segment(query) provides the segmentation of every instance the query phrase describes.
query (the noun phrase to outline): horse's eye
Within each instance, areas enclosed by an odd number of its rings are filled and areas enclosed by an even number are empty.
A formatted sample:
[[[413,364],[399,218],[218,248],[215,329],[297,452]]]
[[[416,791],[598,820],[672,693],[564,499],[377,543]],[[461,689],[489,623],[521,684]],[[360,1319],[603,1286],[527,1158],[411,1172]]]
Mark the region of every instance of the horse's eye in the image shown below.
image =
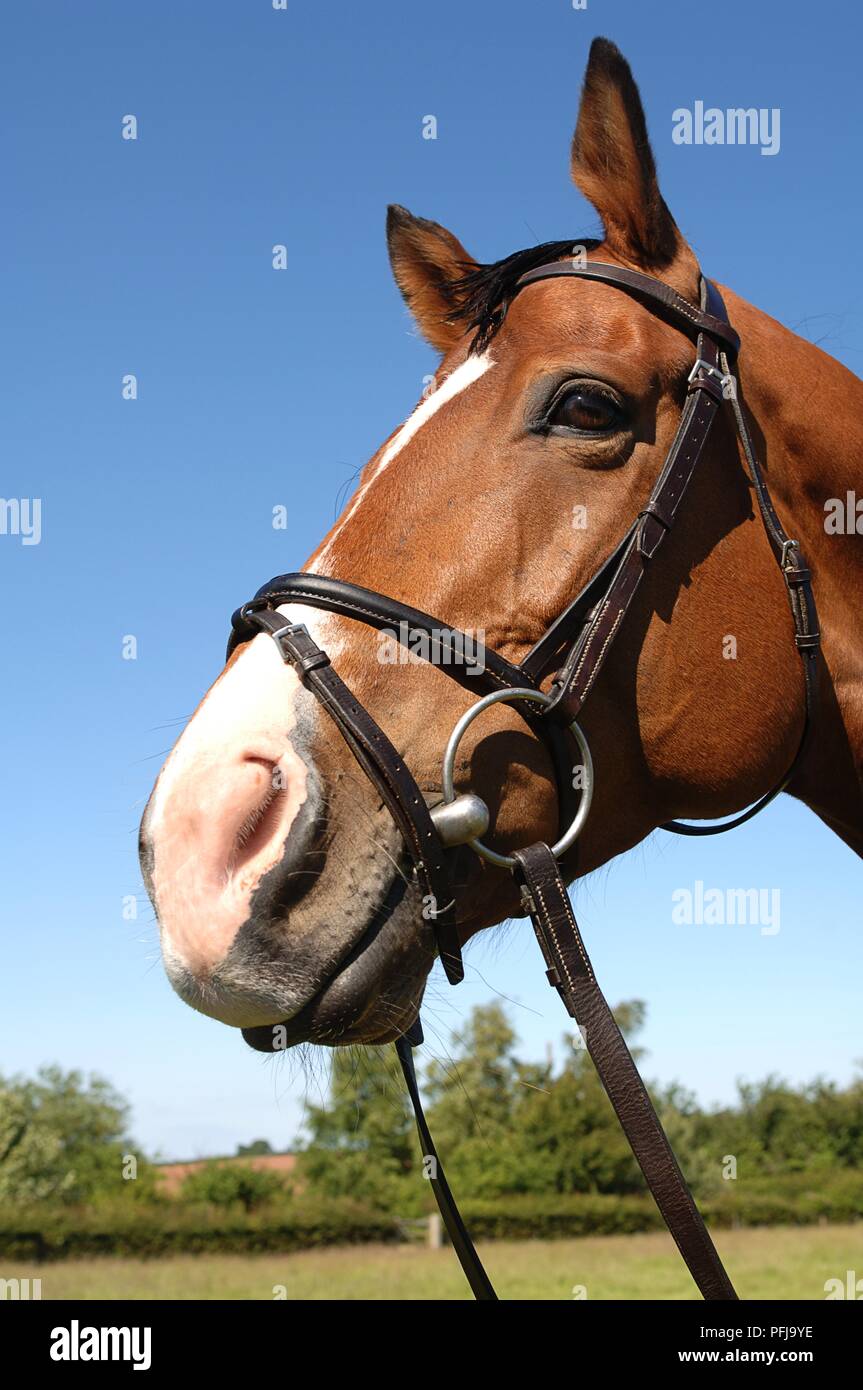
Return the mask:
[[[612,398],[597,388],[586,386],[577,386],[568,390],[554,403],[548,417],[548,425],[552,427],[562,427],[588,433],[608,432],[620,426],[622,415],[620,408]]]

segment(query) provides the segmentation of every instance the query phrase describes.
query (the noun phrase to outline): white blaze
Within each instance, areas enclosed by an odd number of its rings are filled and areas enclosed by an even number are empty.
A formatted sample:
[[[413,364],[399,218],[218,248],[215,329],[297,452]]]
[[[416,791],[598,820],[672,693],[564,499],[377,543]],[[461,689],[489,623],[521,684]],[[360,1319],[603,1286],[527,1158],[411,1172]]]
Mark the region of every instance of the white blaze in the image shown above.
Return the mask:
[[[339,527],[317,559],[309,568],[310,573],[325,573],[328,554],[341,529],[353,516],[369,489],[424,424],[444,405],[480,378],[494,364],[491,355],[487,352],[476,356],[471,355],[451,373],[433,393],[421,402],[384,450],[373,473],[358,491]]]

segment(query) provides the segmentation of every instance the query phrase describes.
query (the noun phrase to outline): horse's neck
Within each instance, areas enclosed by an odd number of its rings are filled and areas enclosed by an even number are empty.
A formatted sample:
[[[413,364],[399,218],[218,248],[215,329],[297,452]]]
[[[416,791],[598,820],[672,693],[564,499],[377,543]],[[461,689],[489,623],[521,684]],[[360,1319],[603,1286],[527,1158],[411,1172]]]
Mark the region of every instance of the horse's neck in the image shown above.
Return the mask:
[[[741,373],[743,392],[764,435],[763,452],[770,490],[789,534],[798,539],[810,567],[822,634],[822,649],[828,677],[824,682],[811,754],[796,792],[859,853],[863,855],[863,625],[859,619],[863,602],[863,514],[857,517],[856,502],[863,508],[863,383],[841,364],[740,300],[731,315],[742,336]]]

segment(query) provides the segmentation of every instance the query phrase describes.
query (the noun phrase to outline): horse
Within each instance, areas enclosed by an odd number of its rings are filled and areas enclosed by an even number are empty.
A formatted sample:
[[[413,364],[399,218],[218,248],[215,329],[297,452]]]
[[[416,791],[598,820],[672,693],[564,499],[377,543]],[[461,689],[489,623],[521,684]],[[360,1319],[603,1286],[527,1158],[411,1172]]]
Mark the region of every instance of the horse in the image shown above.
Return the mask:
[[[853,530],[825,529],[825,505],[853,491],[863,446],[863,385],[848,369],[722,285],[706,294],[699,264],[662,197],[639,93],[628,65],[613,43],[598,38],[590,49],[571,152],[571,177],[601,218],[601,239],[544,243],[490,264],[477,263],[452,232],[397,205],[388,209],[387,240],[393,275],[422,335],[441,356],[431,388],[364,467],[357,490],[293,583],[241,611],[227,661],[162,767],[140,826],[141,865],[158,920],[164,966],[173,987],[190,1006],[253,1037],[279,1028],[282,1044],[379,1044],[411,1034],[436,954],[458,979],[460,948],[475,934],[537,905],[505,863],[514,847],[554,842],[566,817],[558,745],[540,728],[542,712],[501,697],[476,703],[467,656],[453,681],[454,642],[429,629],[433,649],[403,660],[405,635],[386,632],[386,615],[439,613],[449,633],[482,632],[481,654],[517,671],[620,549],[630,518],[656,526],[661,559],[644,549],[636,587],[596,653],[587,699],[560,708],[583,750],[571,766],[590,773],[577,840],[557,857],[567,884],[611,861],[662,826],[735,815],[783,790],[809,806],[857,855],[863,854],[863,642],[856,616],[863,591],[863,551]],[[687,408],[692,383],[718,407],[672,526],[654,498]],[[441,829],[454,900],[439,904],[404,829],[414,821]],[[461,840],[437,813],[458,803],[455,787],[473,796]],[[535,701],[559,704],[554,673],[536,662]],[[803,586],[818,595],[818,624],[794,603]],[[452,727],[451,783],[448,794],[440,763]],[[698,363],[683,326],[699,317]],[[375,774],[372,727],[389,751]],[[327,692],[317,652],[339,672]],[[588,610],[594,640],[604,615]]]

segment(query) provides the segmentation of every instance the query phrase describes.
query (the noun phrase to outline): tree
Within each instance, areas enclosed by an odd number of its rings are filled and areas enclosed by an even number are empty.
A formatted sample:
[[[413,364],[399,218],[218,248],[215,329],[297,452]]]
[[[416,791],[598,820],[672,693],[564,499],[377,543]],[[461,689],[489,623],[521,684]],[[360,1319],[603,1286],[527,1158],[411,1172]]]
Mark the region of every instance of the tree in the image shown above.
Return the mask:
[[[428,1101],[429,1123],[450,1180],[465,1197],[523,1190],[523,1157],[518,1148],[518,1117],[526,1089],[547,1084],[548,1068],[523,1065],[514,1054],[516,1035],[504,1010],[498,1003],[474,1008],[463,1029],[452,1037],[446,1059],[432,1058],[425,1070],[424,1090]]]
[[[212,1161],[188,1175],[182,1183],[181,1194],[184,1200],[206,1202],[219,1206],[241,1205],[247,1213],[286,1194],[285,1184],[278,1175],[252,1168],[246,1164]]]
[[[474,1008],[463,1030],[452,1037],[447,1060],[431,1059],[425,1071],[425,1089],[442,1149],[456,1145],[471,1133],[482,1134],[510,1127],[516,1105],[515,1089],[518,1067],[514,1054],[516,1035],[502,1007],[498,1003]]]
[[[525,1064],[514,1053],[515,1035],[502,1007],[494,1005],[475,1010],[464,1032],[453,1040],[452,1060],[445,1065],[435,1061],[429,1068],[430,1124],[439,1141],[450,1178],[466,1196],[493,1196],[531,1192],[548,1193],[638,1191],[642,1185],[640,1173],[578,1032],[568,1038],[563,1069],[555,1076],[551,1064]],[[636,1001],[619,1005],[615,1015],[624,1035],[630,1035],[643,1025],[644,1006]]]
[[[571,1029],[561,1067],[521,1061],[516,1052],[516,1036],[505,1011],[497,1004],[475,1009],[451,1044],[446,1058],[431,1058],[422,1082],[430,1124],[450,1181],[460,1197],[491,1198],[530,1193],[564,1196],[571,1193],[624,1194],[645,1192],[645,1182],[579,1033]],[[678,1084],[649,1088],[686,1178],[700,1197],[715,1196],[725,1189],[725,1160],[733,1155],[746,1176],[863,1166],[863,1078],[842,1091],[822,1079],[799,1089],[771,1077],[759,1084],[740,1086],[738,1105],[708,1112]],[[424,1176],[403,1083],[390,1050],[336,1051],[328,1102],[309,1111],[309,1138],[299,1166],[307,1185],[329,1195],[356,1195],[400,1214],[432,1209],[433,1197]],[[619,1003],[613,1014],[637,1062],[642,1054],[634,1042],[647,1014],[642,1001]]]
[[[0,1203],[25,1204],[61,1198],[69,1202],[87,1201],[114,1193],[138,1197],[152,1193],[154,1182],[152,1168],[136,1152],[126,1134],[128,1106],[105,1079],[93,1075],[86,1083],[79,1071],[64,1072],[57,1066],[41,1068],[34,1080],[0,1078]],[[136,1159],[136,1181],[124,1181],[128,1155]]]
[[[264,1139],[258,1139],[246,1145],[241,1144],[237,1145],[236,1154],[239,1157],[249,1157],[270,1155],[274,1152],[268,1140]]]
[[[419,1157],[413,1122],[399,1066],[392,1048],[357,1047],[333,1050],[328,1101],[323,1106],[309,1106],[305,1122],[309,1138],[298,1143],[297,1175],[310,1187],[328,1196],[350,1195],[392,1210],[411,1210],[422,1193],[410,1176],[419,1169]]]
[[[567,1037],[562,1071],[549,1079],[547,1087],[524,1099],[518,1139],[530,1179],[530,1190],[557,1193],[628,1193],[643,1190],[643,1179],[578,1029]],[[641,1001],[631,1001],[618,1005],[613,1014],[636,1059],[639,1053],[630,1040],[643,1024],[645,1009]]]

